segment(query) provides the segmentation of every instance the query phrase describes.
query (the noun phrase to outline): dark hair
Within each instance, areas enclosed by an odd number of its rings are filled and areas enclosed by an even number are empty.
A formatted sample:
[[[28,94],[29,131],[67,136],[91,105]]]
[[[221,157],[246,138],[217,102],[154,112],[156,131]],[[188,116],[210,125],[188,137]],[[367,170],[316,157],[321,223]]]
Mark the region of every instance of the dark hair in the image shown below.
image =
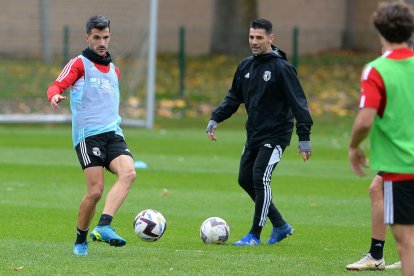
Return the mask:
[[[265,29],[267,35],[272,34],[273,30],[272,29],[272,24],[269,20],[263,19],[254,19],[250,24],[250,28],[257,29]]]
[[[375,27],[382,36],[388,41],[392,43],[398,43],[405,42],[409,41],[414,30],[414,16],[413,12],[411,8],[408,4],[401,2],[384,2],[379,4],[378,9],[374,13],[372,17],[372,21]]]
[[[86,33],[89,34],[91,33],[92,28],[95,28],[99,30],[104,30],[102,29],[109,28],[110,30],[110,21],[107,17],[100,15],[90,17],[86,24]]]

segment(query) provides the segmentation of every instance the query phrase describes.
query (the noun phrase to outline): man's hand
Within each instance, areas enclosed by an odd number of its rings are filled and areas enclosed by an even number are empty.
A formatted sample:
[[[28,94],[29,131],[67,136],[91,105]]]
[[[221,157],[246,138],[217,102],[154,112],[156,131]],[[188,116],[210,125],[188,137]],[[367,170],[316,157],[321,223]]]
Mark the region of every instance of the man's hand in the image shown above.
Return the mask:
[[[348,151],[349,159],[352,168],[355,173],[360,176],[364,176],[366,175],[362,169],[362,167],[367,168],[369,167],[366,161],[365,155],[363,150],[359,147],[354,148],[350,147],[349,147]]]
[[[360,147],[361,142],[369,135],[370,130],[375,118],[377,111],[376,109],[367,107],[360,110],[355,120],[352,130],[350,143],[348,149],[349,160],[352,168],[355,173],[360,176],[365,176],[365,174],[362,170],[362,167],[368,168],[364,152]]]
[[[301,154],[303,158],[304,161],[308,160],[311,156],[312,155],[312,151],[311,142],[309,141],[299,141],[298,148],[298,155]]]
[[[51,98],[50,103],[50,104],[53,109],[57,109],[58,108],[61,101],[66,99],[66,97],[59,94],[55,95]]]
[[[216,141],[216,136],[215,138],[214,132],[218,125],[216,121],[212,120],[211,119],[208,123],[206,130],[207,133],[210,140],[212,141]]]

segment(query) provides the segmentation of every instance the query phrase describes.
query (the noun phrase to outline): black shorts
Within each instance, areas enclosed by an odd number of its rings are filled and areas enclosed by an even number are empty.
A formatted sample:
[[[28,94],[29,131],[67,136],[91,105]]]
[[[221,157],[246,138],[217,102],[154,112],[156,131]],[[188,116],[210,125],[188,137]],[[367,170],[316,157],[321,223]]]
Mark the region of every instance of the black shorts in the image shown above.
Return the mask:
[[[395,224],[414,225],[414,180],[409,180],[407,181],[384,181],[384,220],[385,224]]]
[[[110,171],[109,164],[116,158],[121,155],[128,155],[133,157],[123,137],[116,134],[112,131],[88,137],[84,140],[79,143],[75,148],[80,163],[83,170],[84,169],[90,167],[100,166],[105,168]]]

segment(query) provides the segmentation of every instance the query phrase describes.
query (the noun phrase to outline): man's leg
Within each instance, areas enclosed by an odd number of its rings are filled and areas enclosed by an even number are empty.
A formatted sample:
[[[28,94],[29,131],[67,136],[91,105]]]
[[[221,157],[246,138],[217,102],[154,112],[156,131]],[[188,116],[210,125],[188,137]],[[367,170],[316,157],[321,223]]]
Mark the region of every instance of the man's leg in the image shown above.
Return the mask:
[[[239,184],[250,196],[255,201],[255,211],[252,228],[246,236],[239,241],[235,242],[234,245],[251,245],[260,243],[260,237],[263,226],[265,225],[267,216],[271,218],[273,224],[283,225],[286,224],[283,220],[279,212],[274,205],[272,201],[272,195],[270,186],[271,176],[274,169],[278,162],[283,151],[281,147],[273,148],[263,147],[257,152],[253,153],[250,151],[245,149],[241,161],[239,175]]]
[[[239,171],[238,181],[239,185],[243,188],[254,202],[256,198],[256,195],[254,185],[253,168],[257,155],[257,151],[255,154],[248,150],[244,149],[240,162]],[[280,227],[284,225],[284,222],[279,212],[275,206],[273,202],[271,202],[269,208],[268,217],[274,227]]]
[[[271,148],[265,147],[260,148],[258,155],[255,161],[253,171],[254,187],[256,196],[255,201],[255,211],[253,225],[251,232],[260,234],[260,233],[266,222],[269,208],[272,203],[272,191],[270,185],[273,171],[277,165],[280,160],[281,156],[283,152],[280,147],[276,146],[275,148]],[[278,219],[282,221],[278,224],[285,224],[279,212],[280,217]]]
[[[383,249],[385,241],[386,235],[386,226],[384,223],[384,207],[383,180],[381,176],[376,175],[373,179],[369,188],[369,192],[371,203],[371,211],[372,233],[371,246],[368,254],[367,254],[361,259],[354,263],[351,263],[345,267],[349,270],[383,270],[385,267],[385,262],[383,258]]]
[[[273,226],[272,232],[267,244],[277,244],[285,238],[293,234],[293,229],[282,217],[279,211],[274,204],[272,200],[271,180],[273,172],[279,162],[284,150],[285,149],[277,145],[272,148],[265,146],[261,147],[255,162],[253,170],[254,184],[256,194],[255,205],[255,212],[253,224],[251,232],[260,234],[266,222],[266,217],[269,217]]]
[[[103,168],[99,166],[92,167],[84,168],[84,173],[86,180],[86,193],[80,205],[78,213],[77,236],[74,247],[74,253],[77,255],[87,255],[88,248],[87,241],[87,234],[96,209],[96,205],[102,196],[104,185]]]
[[[240,187],[243,188],[253,201],[255,201],[256,195],[254,187],[253,172],[253,167],[257,153],[256,151],[253,151],[248,148],[244,147],[240,162],[238,180]],[[249,233],[239,241],[233,243],[233,245],[239,246],[252,245],[260,244],[260,236],[258,237],[253,236],[253,233]]]
[[[124,201],[136,176],[133,159],[130,155],[120,155],[110,162],[109,169],[117,175],[117,180],[108,193],[105,203],[104,209],[97,227],[91,232],[91,238],[95,241],[102,241],[108,243],[112,246],[124,246],[127,242],[115,233],[114,229],[109,226],[113,217]]]
[[[402,275],[414,275],[414,194],[414,180],[407,180],[405,181],[384,181],[384,219],[385,223],[390,225],[397,244],[397,247],[401,261]]]
[[[132,157],[127,155],[120,155],[111,162],[109,167],[111,171],[117,175],[117,180],[109,191],[107,195],[103,213],[113,216],[123,203],[136,176],[136,172],[134,166],[134,162]]]
[[[414,261],[413,263],[414,257],[414,225],[393,224],[391,227],[392,231],[397,243],[397,248],[400,256],[401,262],[402,275],[414,275]]]
[[[90,167],[85,169],[84,173],[86,180],[87,187],[87,191],[82,201],[79,209],[78,220],[78,228],[84,230],[89,229],[90,224],[93,218],[96,208],[98,202],[102,196],[104,188],[104,183],[103,168],[98,166],[96,167]]]
[[[369,192],[371,201],[371,209],[372,219],[371,217],[372,225],[372,238],[370,250],[369,252],[373,258],[378,259],[383,259],[383,250],[386,237],[387,227],[384,223],[384,202],[383,185],[383,181],[382,176],[376,175],[373,180],[369,188]]]

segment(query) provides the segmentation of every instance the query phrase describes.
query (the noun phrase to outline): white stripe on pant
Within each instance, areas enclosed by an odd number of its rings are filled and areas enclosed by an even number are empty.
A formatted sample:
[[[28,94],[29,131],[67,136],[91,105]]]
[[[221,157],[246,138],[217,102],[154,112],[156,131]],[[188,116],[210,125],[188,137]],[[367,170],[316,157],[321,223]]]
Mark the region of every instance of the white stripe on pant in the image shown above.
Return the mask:
[[[392,181],[384,181],[384,223],[387,224],[394,224],[394,209],[393,196],[393,192],[392,188],[393,184]]]
[[[279,162],[281,157],[282,151],[281,147],[277,145],[274,149],[268,163],[268,165],[263,176],[264,196],[264,203],[262,208],[261,217],[259,225],[263,227],[265,225],[269,208],[272,198],[272,196],[270,184],[272,173],[274,166]]]

